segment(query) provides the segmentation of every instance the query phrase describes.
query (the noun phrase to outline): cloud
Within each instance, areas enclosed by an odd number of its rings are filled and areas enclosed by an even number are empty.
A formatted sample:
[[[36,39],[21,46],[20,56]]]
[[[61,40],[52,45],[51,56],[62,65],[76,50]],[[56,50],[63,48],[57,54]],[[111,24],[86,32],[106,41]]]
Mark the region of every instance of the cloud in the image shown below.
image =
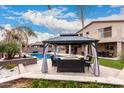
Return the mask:
[[[12,28],[11,24],[2,24],[1,27],[2,25],[5,29],[9,30],[13,29]]]
[[[27,12],[23,13],[23,16],[22,17],[26,20],[31,21],[32,23],[36,25],[40,25],[46,27],[51,30],[55,32],[56,33],[63,33],[67,32],[70,33],[74,33],[80,29],[81,29],[81,24],[80,20],[76,19],[78,20],[73,20],[73,21],[71,20],[69,21],[66,19],[64,17],[71,17],[69,18],[75,17],[75,14],[69,13],[70,14],[66,13],[64,15],[63,11],[67,10],[64,8],[60,9],[54,8],[54,9],[41,12],[37,11],[29,10]],[[62,17],[63,16],[63,19]]]
[[[68,9],[66,8],[52,8],[52,10],[48,10],[40,12],[43,14],[41,15],[48,16],[55,16],[56,17],[64,14],[62,13]]]
[[[3,40],[3,35],[4,31],[0,29],[0,41]]]
[[[4,27],[5,29],[10,30],[12,29],[12,26],[9,24],[0,24],[0,25]],[[0,29],[0,40],[3,40],[4,38],[3,33],[4,35],[4,30]]]
[[[15,17],[11,16],[7,16],[3,18],[8,19],[14,20],[15,19],[17,19]]]
[[[3,9],[7,9],[9,8],[3,5],[0,5],[0,8]]]
[[[19,12],[11,10],[9,10],[6,12],[16,15],[22,15],[23,12]]]
[[[34,32],[36,33],[37,37],[38,38],[34,37],[29,37],[29,43],[34,43],[38,41],[39,41],[39,42],[50,38],[56,36],[53,34],[46,33],[35,31]]]
[[[33,37],[28,37],[29,39],[29,43],[34,43],[38,41],[42,41],[47,39],[51,37],[54,37],[56,35],[52,34],[46,33],[35,31],[34,30],[35,34],[36,32],[37,38]],[[1,24],[2,27],[3,25],[6,29],[11,30],[12,28],[13,27],[9,24]],[[3,34],[4,32],[5,31],[0,29],[0,40],[3,40],[4,38]]]
[[[62,17],[65,18],[69,18],[70,17],[77,18],[77,15],[74,13],[70,12],[66,14]]]
[[[20,24],[21,25],[25,25],[26,22],[25,22],[19,17],[17,20]]]

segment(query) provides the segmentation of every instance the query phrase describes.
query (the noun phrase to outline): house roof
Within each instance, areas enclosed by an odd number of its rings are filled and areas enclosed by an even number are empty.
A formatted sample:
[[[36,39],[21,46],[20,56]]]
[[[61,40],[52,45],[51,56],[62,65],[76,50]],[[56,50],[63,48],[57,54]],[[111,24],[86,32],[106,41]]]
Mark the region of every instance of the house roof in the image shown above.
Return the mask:
[[[102,21],[98,20],[100,21],[93,21],[87,25],[77,32],[75,33],[77,34],[86,28],[94,23],[102,23],[106,22],[104,23],[109,22],[124,22],[124,20],[100,20]]]
[[[98,40],[86,37],[78,36],[77,34],[73,34],[69,35],[71,34],[67,34],[65,35],[61,35],[57,37],[51,38],[47,40],[43,41],[43,43],[57,44],[65,45],[66,44],[85,44],[93,42],[97,42]]]
[[[38,45],[43,45],[43,42],[37,42],[29,44],[32,46],[33,45],[37,46]]]

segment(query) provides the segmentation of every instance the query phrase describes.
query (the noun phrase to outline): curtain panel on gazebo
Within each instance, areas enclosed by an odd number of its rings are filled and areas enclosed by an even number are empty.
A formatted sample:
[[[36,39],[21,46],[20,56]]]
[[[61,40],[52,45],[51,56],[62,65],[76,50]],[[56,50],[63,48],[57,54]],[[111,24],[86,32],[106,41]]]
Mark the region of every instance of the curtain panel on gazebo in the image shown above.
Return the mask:
[[[100,74],[99,64],[98,60],[97,47],[96,43],[92,43],[91,47],[92,49],[93,61],[94,61],[93,64],[93,69],[94,75],[99,76]]]

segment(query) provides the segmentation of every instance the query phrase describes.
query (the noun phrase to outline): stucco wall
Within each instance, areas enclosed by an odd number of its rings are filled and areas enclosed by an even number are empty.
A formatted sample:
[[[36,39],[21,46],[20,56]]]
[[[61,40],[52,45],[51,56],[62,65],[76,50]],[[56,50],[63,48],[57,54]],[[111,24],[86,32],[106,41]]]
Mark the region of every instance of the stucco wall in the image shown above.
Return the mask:
[[[89,33],[88,37],[95,38],[96,39],[100,39],[98,40],[105,42],[103,41],[107,42],[108,41],[113,42],[118,41],[121,39],[119,38],[124,38],[124,22],[106,22],[100,23],[102,22],[98,23],[94,23],[90,25],[78,33],[79,34],[83,33],[83,36],[87,36],[86,33],[86,32],[90,32]],[[98,30],[98,29],[107,27],[111,26],[112,26],[112,37],[108,38],[101,38],[99,33]]]

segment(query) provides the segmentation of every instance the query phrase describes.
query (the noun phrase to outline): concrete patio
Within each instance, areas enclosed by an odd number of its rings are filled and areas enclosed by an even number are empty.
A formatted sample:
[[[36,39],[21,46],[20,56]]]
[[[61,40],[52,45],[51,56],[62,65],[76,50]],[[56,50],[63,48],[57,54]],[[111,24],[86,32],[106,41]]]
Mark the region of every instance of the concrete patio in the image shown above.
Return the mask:
[[[95,82],[104,83],[111,84],[124,85],[124,79],[122,79],[118,78],[118,76],[121,71],[122,70],[119,70],[115,69],[102,66],[100,66],[100,70],[101,72],[100,77],[98,77],[94,76],[94,75],[91,69],[88,71],[86,67],[85,70],[86,68],[86,72],[84,73],[78,73],[62,72],[57,72],[56,69],[57,71],[56,67],[54,67],[53,68],[52,63],[50,59],[47,60],[48,66],[48,73],[45,74],[41,72],[41,70],[42,60],[39,60],[37,64],[28,66],[25,67],[26,72],[32,72],[30,73],[24,77],[27,78],[32,78],[36,79],[36,78],[38,79],[43,78],[41,79],[57,80],[70,80],[74,81],[87,82]]]
[[[86,70],[85,71],[87,72],[83,73],[77,73],[63,72],[59,72],[58,74],[57,69],[57,68],[52,66],[52,64],[51,59],[47,59],[48,67],[48,74],[61,75],[65,75],[80,76],[84,76],[97,77],[95,76],[94,75],[91,69],[88,71],[87,68],[85,68]],[[119,70],[110,68],[102,66],[100,66],[100,73],[101,71],[100,77],[110,77],[110,76],[114,77],[121,71]],[[42,60],[39,60],[37,64],[26,66],[25,67],[25,68],[27,72],[31,72],[36,74],[37,73],[41,73]]]
[[[22,78],[40,79],[57,80],[67,80],[67,81],[69,80],[83,82],[96,82],[108,84],[123,85],[124,85],[124,81],[123,76],[124,70],[119,70],[115,69],[102,66],[100,66],[100,70],[101,72],[100,77],[98,77],[94,76],[91,70],[91,68],[89,72],[86,67],[86,72],[84,73],[71,73],[65,72],[67,73],[62,72],[60,73],[56,72],[56,67],[52,67],[51,62],[51,61],[49,58],[47,62],[48,64],[48,73],[42,73],[41,70],[42,60],[39,60],[36,64],[25,66],[21,64],[18,65],[20,73],[20,74],[15,75],[10,77],[5,78],[1,78],[0,81],[0,83],[2,83],[17,79]]]

